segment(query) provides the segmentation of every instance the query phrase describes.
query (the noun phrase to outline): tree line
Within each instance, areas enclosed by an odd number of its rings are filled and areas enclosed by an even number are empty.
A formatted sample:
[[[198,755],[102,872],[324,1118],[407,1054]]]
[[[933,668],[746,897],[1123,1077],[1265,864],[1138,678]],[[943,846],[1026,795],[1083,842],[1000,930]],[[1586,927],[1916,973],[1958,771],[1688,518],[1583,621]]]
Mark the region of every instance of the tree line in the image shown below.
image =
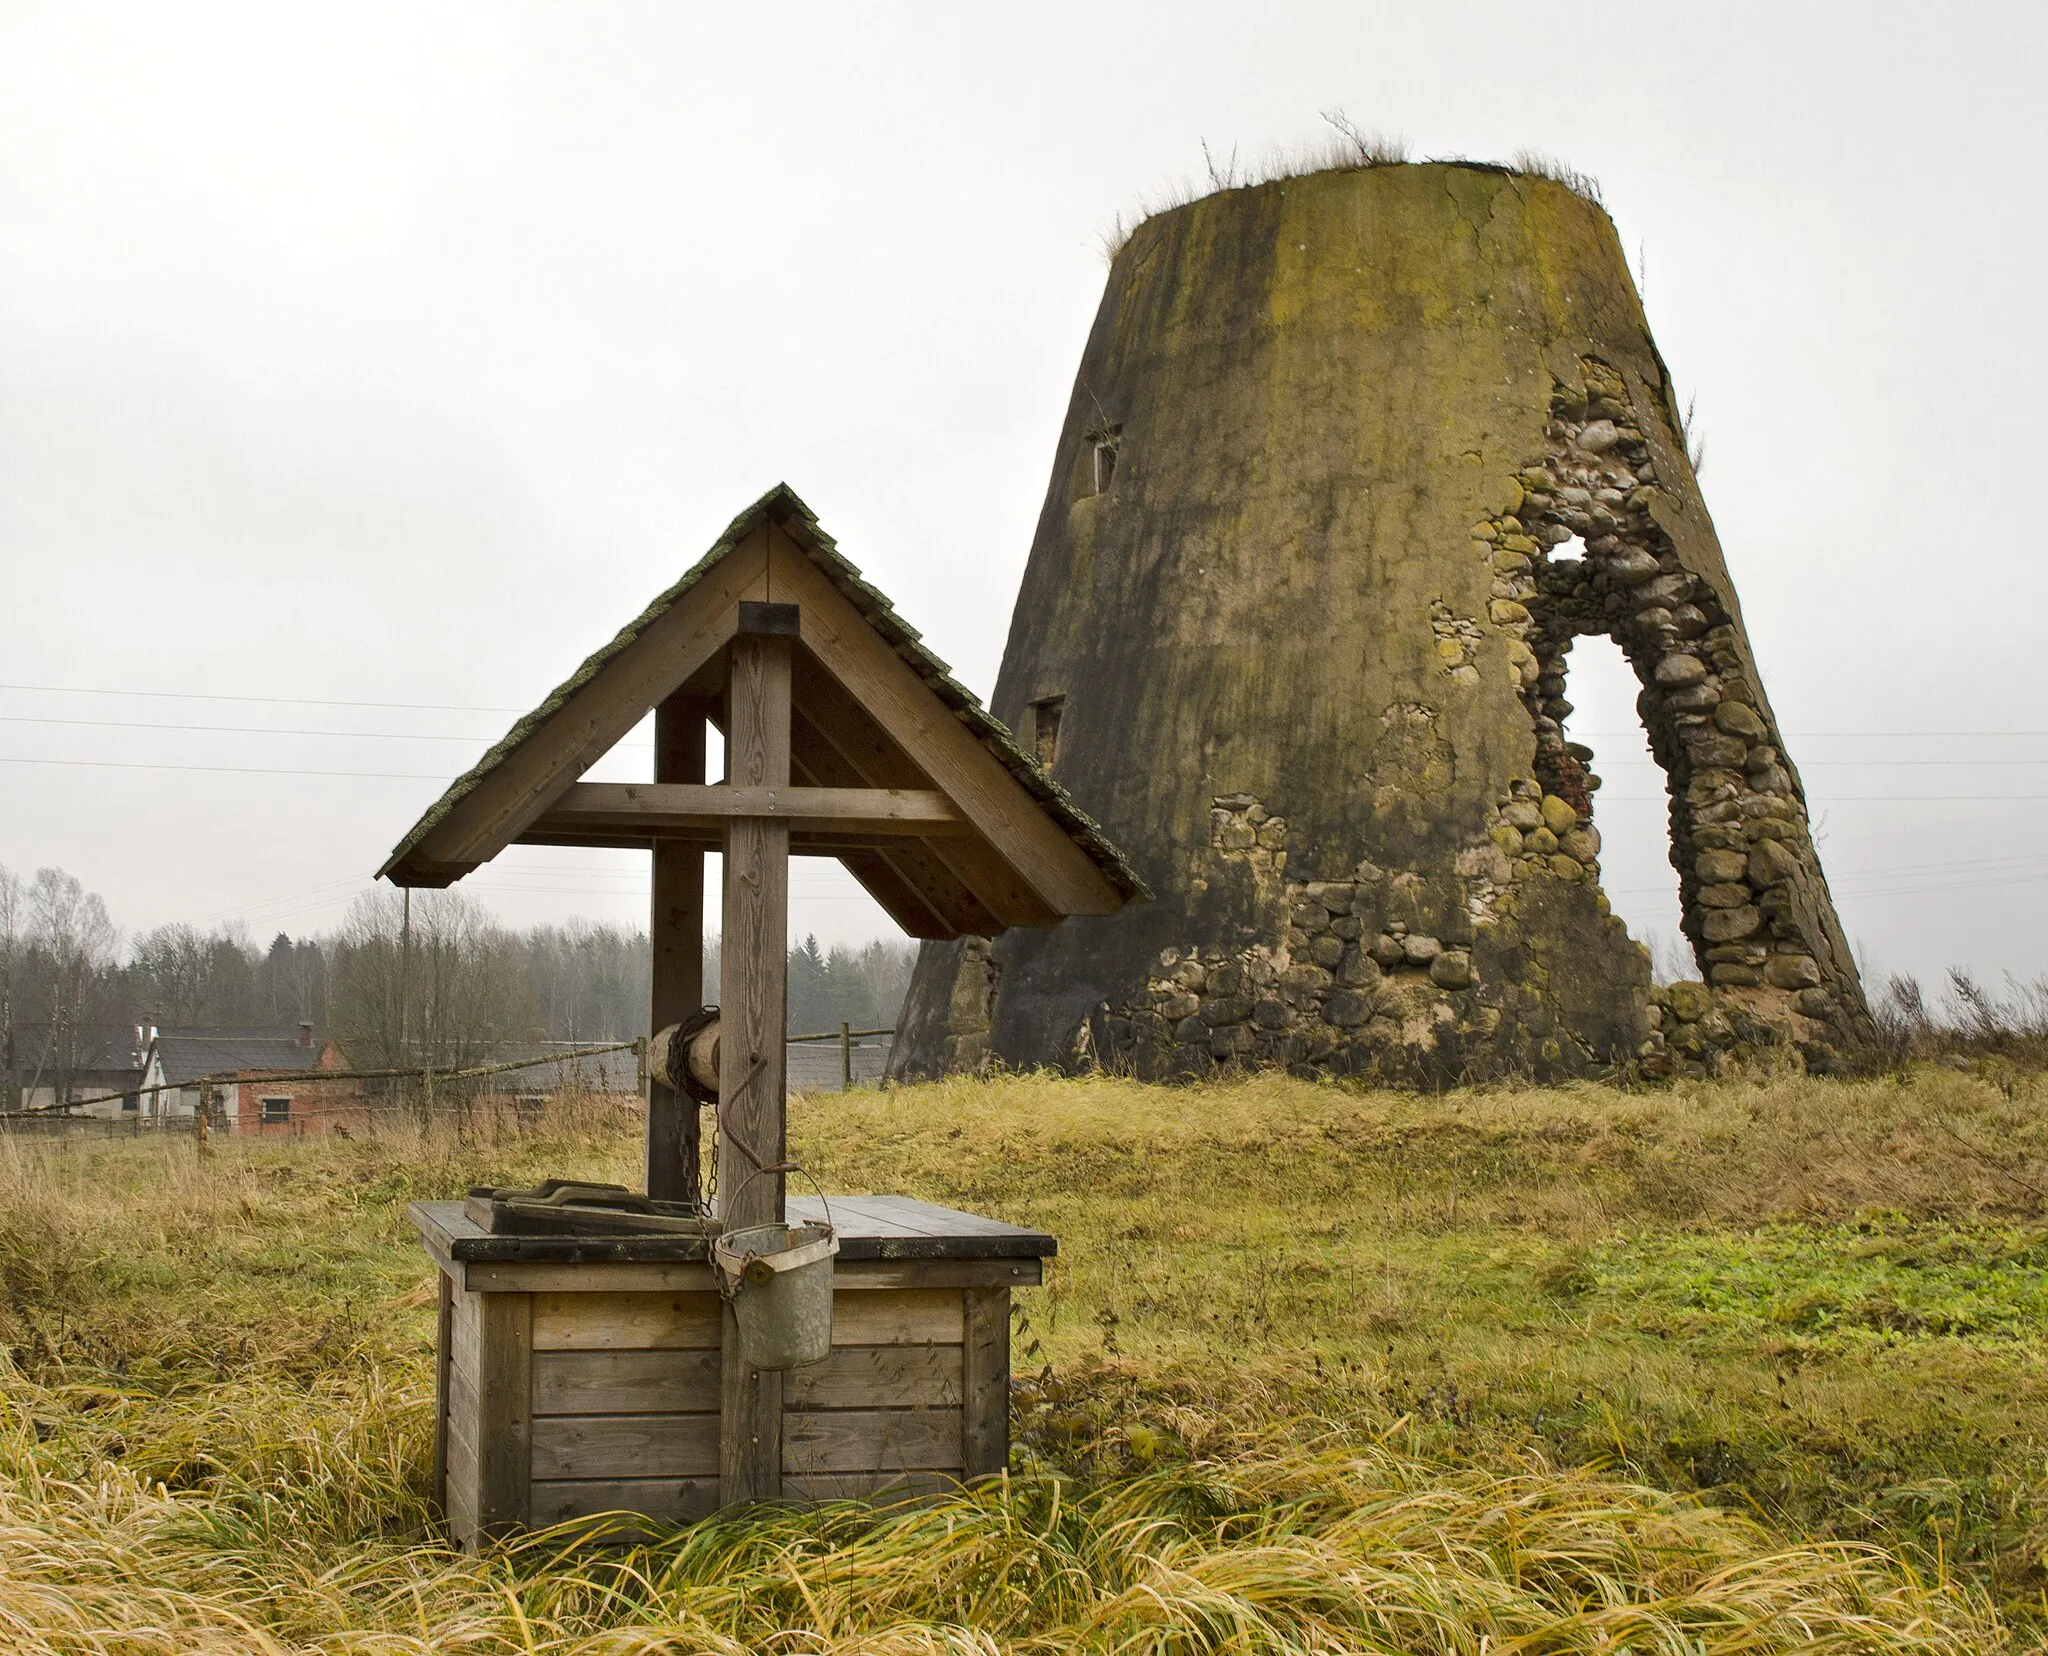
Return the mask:
[[[21,876],[0,865],[0,1108],[14,1107],[30,1074],[62,1088],[77,1071],[116,1066],[103,1052],[113,1035],[130,1027],[286,1029],[309,1019],[322,1039],[334,1037],[355,1067],[465,1067],[520,1043],[624,1041],[646,1033],[650,954],[645,931],[579,920],[514,930],[460,892],[414,892],[410,903],[389,887],[363,893],[334,931],[295,938],[281,931],[262,947],[238,924],[161,926],[126,941],[101,898],[60,868]],[[789,1029],[793,1033],[892,1026],[906,993],[916,945],[898,940],[825,950],[811,937],[789,951]],[[716,999],[718,951],[713,939],[706,958],[707,998]]]

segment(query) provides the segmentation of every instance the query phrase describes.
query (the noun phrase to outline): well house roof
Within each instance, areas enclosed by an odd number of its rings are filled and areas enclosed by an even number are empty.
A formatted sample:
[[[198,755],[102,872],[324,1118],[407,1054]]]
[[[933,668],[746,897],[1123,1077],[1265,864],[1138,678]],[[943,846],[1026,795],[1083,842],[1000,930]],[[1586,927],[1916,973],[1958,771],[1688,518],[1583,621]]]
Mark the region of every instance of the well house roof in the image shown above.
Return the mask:
[[[792,548],[872,632],[1028,799],[1017,810],[1042,814],[1087,860],[1111,894],[1107,906],[1150,896],[1133,867],[1066,791],[1029,757],[1011,734],[922,642],[919,634],[840,551],[802,499],[780,484],[740,514],[700,560],[508,732],[475,766],[454,781],[400,842],[379,873],[403,885],[447,885],[519,837],[597,756],[597,735],[586,733],[588,694],[613,673],[640,686],[656,681],[640,645],[688,603],[727,603],[730,595],[708,584],[723,565],[769,526],[779,533],[775,546]],[[530,745],[561,738],[564,729],[588,744],[569,762],[555,757],[516,775]],[[634,722],[677,685],[663,685],[629,708]],[[1048,924],[1062,912],[1091,912],[1055,904],[1049,916],[1020,923]],[[473,833],[463,825],[488,814],[492,829]],[[900,865],[884,884],[916,883]],[[917,935],[955,935],[967,928],[958,924]],[[502,806],[490,795],[493,788],[508,802]],[[847,865],[868,883],[853,859]]]

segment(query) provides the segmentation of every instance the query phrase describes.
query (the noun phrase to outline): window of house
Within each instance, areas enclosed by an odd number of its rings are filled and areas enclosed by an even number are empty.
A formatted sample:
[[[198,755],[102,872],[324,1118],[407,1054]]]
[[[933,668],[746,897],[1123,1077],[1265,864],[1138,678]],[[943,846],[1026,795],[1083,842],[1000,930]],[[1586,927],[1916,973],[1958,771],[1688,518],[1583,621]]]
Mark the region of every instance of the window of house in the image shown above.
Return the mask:
[[[1056,760],[1064,700],[1064,696],[1050,696],[1031,703],[1033,756],[1040,768],[1050,772]]]
[[[139,1105],[139,1095],[133,1094],[127,1094],[122,1097],[120,1107],[124,1113],[137,1112]]]
[[[276,1096],[260,1098],[260,1119],[263,1124],[284,1123],[290,1120],[292,1099],[288,1096]]]

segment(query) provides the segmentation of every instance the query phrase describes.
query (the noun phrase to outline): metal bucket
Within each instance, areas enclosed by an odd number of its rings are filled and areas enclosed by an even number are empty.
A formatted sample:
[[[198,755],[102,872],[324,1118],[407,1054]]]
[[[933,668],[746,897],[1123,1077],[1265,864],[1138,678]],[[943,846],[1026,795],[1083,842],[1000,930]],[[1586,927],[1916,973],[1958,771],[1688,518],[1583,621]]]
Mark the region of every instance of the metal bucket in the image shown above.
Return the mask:
[[[752,1226],[728,1232],[713,1244],[713,1259],[736,1315],[741,1359],[750,1367],[768,1371],[786,1370],[824,1360],[830,1353],[833,1303],[833,1259],[840,1247],[834,1229],[828,1222]]]

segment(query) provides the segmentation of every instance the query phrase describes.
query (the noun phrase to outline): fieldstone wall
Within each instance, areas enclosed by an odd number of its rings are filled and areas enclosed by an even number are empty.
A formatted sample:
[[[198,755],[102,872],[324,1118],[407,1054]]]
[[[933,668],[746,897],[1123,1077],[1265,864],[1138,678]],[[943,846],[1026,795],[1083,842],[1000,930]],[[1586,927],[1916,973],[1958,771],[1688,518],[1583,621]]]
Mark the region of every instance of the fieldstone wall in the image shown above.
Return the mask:
[[[1248,793],[1218,797],[1210,814],[1216,878],[1247,874],[1272,922],[1272,937],[1239,949],[1168,949],[1140,1002],[1100,1005],[1073,1033],[1065,1058],[1070,1067],[1119,1067],[1149,1078],[1199,1079],[1222,1066],[1283,1067],[1305,1076],[1327,1073],[1404,1084],[1442,1085],[1510,1072],[1549,1078],[1630,1075],[1663,1046],[1646,954],[1629,946],[1603,898],[1582,889],[1591,879],[1597,839],[1569,807],[1527,779],[1491,811],[1483,839],[1458,856],[1454,874],[1384,868],[1364,858],[1342,880],[1288,878],[1288,823]],[[1621,977],[1599,974],[1602,958],[1624,963]],[[1582,864],[1560,848],[1568,843],[1588,858]]]
[[[1714,992],[1745,1018],[1779,1030],[1821,1065],[1868,1030],[1861,985],[1837,923],[1811,835],[1802,789],[1759,692],[1732,594],[1685,568],[1657,518],[1660,496],[1655,461],[1621,373],[1586,357],[1578,379],[1557,387],[1543,461],[1522,471],[1514,509],[1474,528],[1495,573],[1492,615],[1521,646],[1511,651],[1537,735],[1537,771],[1547,797],[1566,803],[1589,834],[1597,779],[1585,769],[1592,751],[1566,738],[1568,658],[1575,637],[1606,635],[1621,645],[1643,686],[1637,707],[1668,785],[1671,859],[1679,876],[1683,928]],[[1717,1048],[1746,1044],[1701,1014],[1680,1021],[1692,1034],[1651,1068],[1700,1064],[1700,1039]],[[1584,549],[1579,558],[1556,555],[1575,539]],[[1597,837],[1563,849],[1598,852]]]
[[[1344,881],[1287,878],[1287,821],[1248,793],[1213,800],[1211,852],[1224,865],[1239,865],[1273,919],[1272,936],[1239,950],[1167,949],[1141,1001],[1099,1004],[1068,1041],[1070,1065],[1126,1067],[1146,1076],[1196,1078],[1227,1064],[1437,1083],[1514,1068],[1533,1074],[1655,1077],[1716,1075],[1767,1050],[1795,1051],[1815,1070],[1836,1067],[1869,1026],[1852,961],[1834,923],[1797,778],[1757,694],[1730,599],[1684,567],[1656,519],[1657,471],[1621,375],[1587,358],[1576,380],[1558,385],[1543,458],[1518,474],[1507,511],[1473,525],[1473,548],[1493,575],[1486,622],[1507,638],[1506,657],[1535,732],[1535,776],[1514,780],[1488,812],[1483,838],[1455,860],[1457,919],[1433,928],[1415,923],[1440,879],[1361,861]],[[1556,888],[1591,885],[1600,923],[1620,933],[1600,881],[1592,749],[1569,740],[1568,657],[1574,638],[1605,634],[1621,644],[1643,685],[1638,707],[1666,781],[1685,932],[1705,970],[1704,980],[1656,987],[1645,969],[1605,988],[1618,1001],[1604,1047],[1581,1017],[1559,1023],[1550,967],[1532,956],[1527,933],[1569,936],[1571,907]],[[1439,670],[1454,685],[1476,683],[1483,628],[1439,599],[1429,611]]]

